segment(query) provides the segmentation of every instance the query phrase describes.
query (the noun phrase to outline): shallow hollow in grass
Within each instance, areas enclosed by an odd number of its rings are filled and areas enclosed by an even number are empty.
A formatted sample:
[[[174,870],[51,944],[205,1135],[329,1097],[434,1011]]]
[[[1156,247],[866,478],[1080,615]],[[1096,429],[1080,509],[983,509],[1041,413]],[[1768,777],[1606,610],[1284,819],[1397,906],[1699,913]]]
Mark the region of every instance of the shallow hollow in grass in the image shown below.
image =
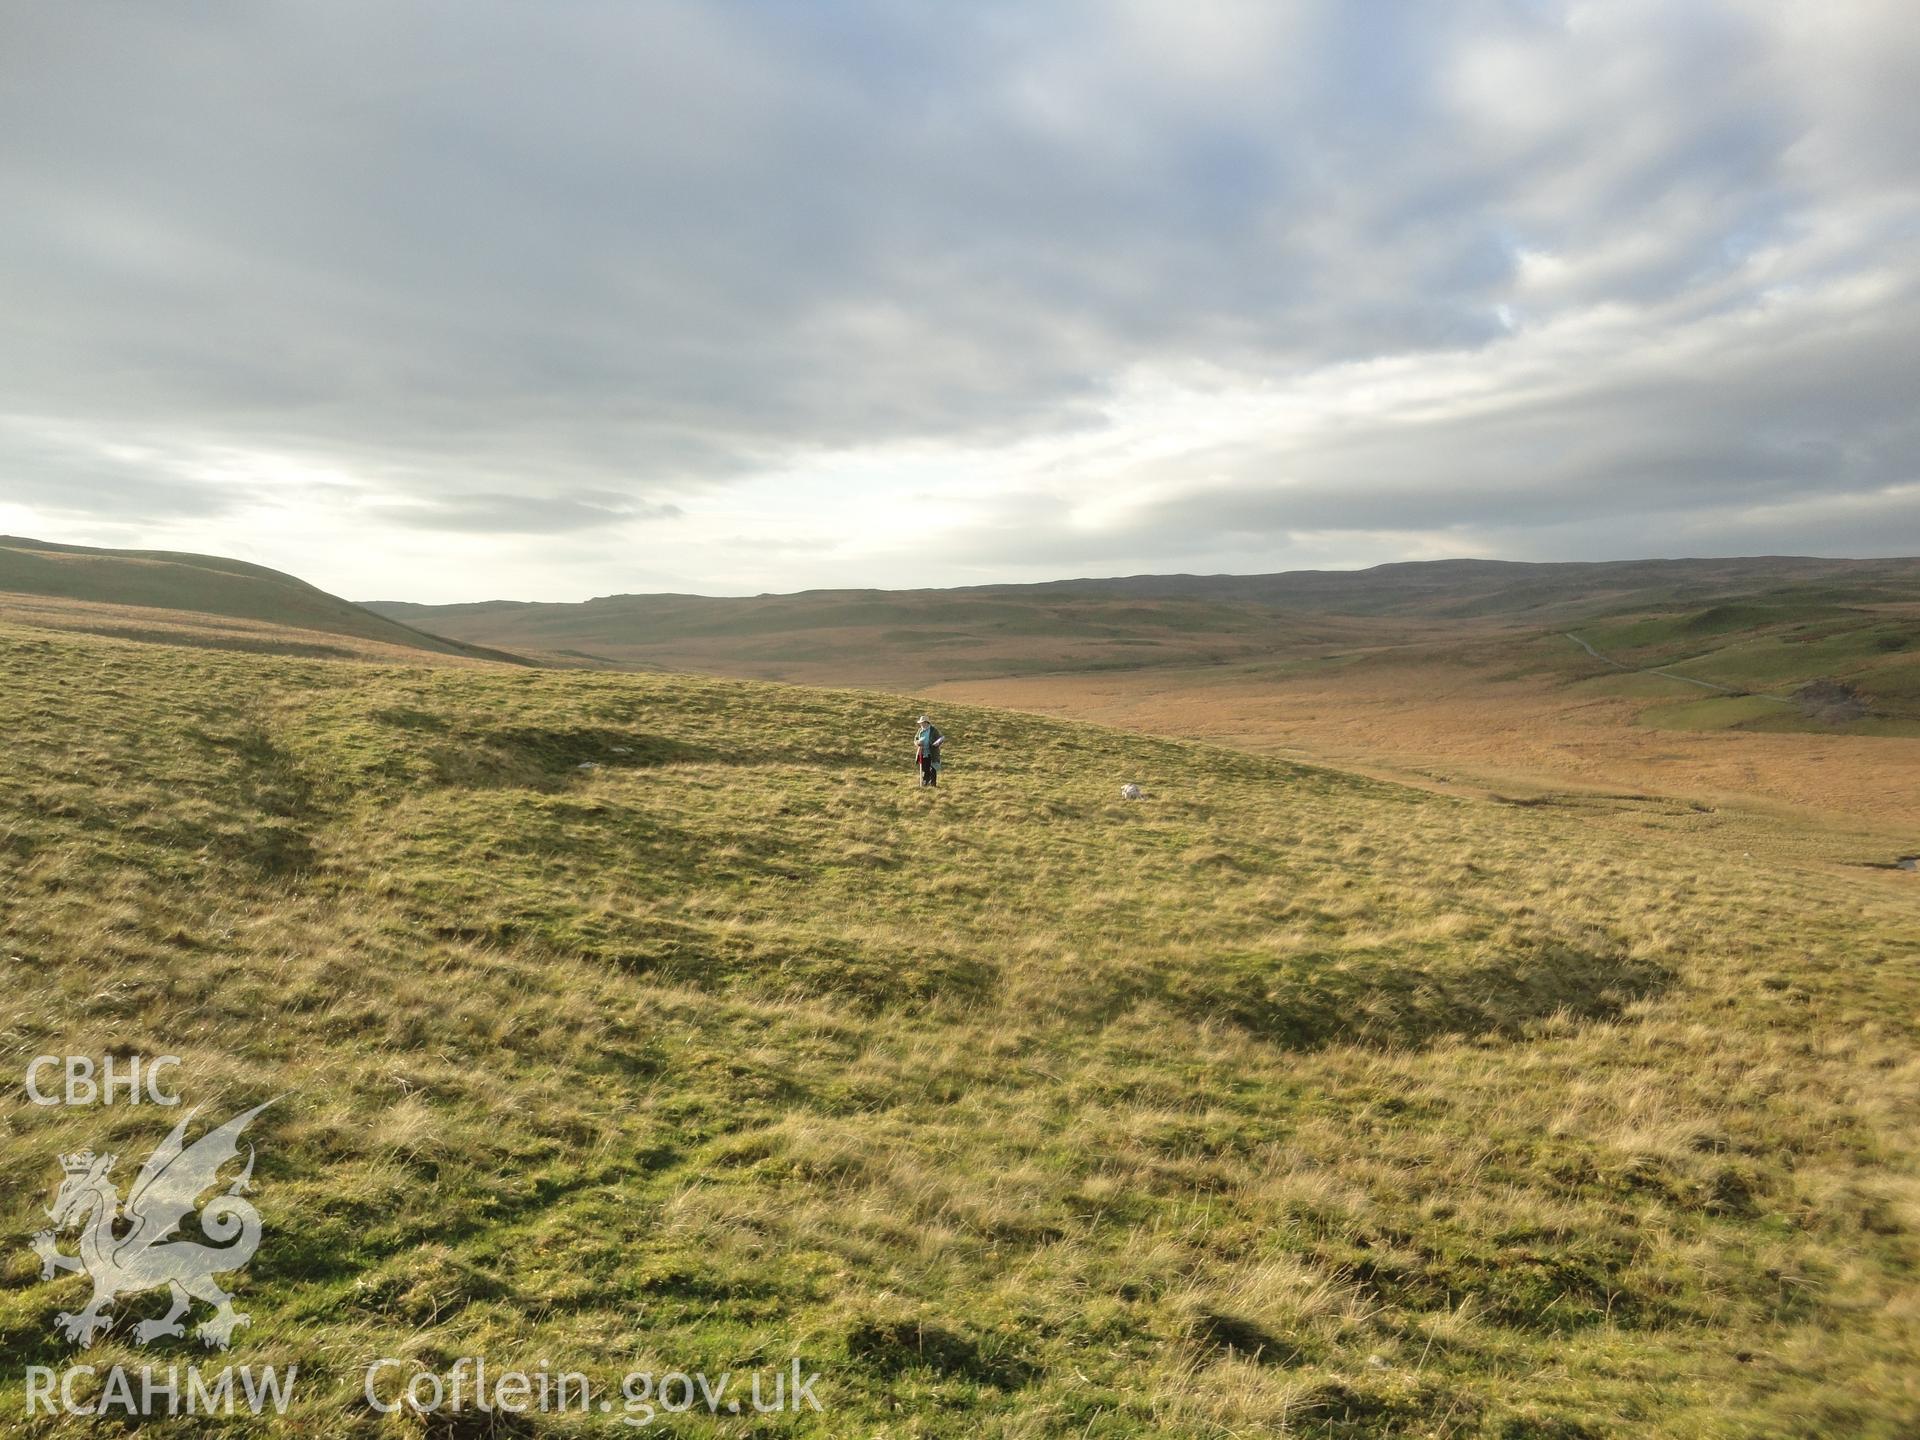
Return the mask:
[[[1592,950],[1548,942],[1534,947],[1467,961],[1403,951],[1364,953],[1308,953],[1281,959],[1258,955],[1225,956],[1211,970],[1187,970],[1165,977],[1159,999],[1168,1009],[1198,1023],[1229,1025],[1259,1039],[1297,1049],[1349,1042],[1384,1047],[1425,1045],[1449,1037],[1491,1034],[1512,1038],[1525,1034],[1532,1025],[1562,1015],[1583,1020],[1613,1019],[1627,1005],[1663,990],[1674,978],[1668,969],[1615,950]]]

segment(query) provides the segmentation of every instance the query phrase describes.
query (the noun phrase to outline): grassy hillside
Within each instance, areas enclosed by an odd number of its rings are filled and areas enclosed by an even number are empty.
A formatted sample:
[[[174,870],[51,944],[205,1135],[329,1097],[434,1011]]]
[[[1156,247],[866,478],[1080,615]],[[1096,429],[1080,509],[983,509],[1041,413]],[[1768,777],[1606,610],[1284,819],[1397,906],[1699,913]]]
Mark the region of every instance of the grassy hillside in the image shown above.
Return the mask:
[[[1590,618],[1704,607],[1777,591],[1849,604],[1920,603],[1920,560],[1831,560],[1766,556],[1756,559],[1544,564],[1465,560],[1386,565],[1355,571],[1243,576],[1160,576],[918,591],[820,591],[741,598],[622,594],[569,605],[497,601],[440,607],[373,601],[378,612],[452,636],[581,663],[696,669],[756,678],[898,686],[1036,673],[1235,663],[1278,656],[1304,660],[1410,644],[1450,644],[1513,628],[1535,631]]]
[[[1799,840],[1835,829],[1878,832],[1887,843],[1920,849],[1920,708],[1911,697],[1920,673],[1920,614],[1891,605],[1846,607],[1818,616],[1775,615],[1751,629],[1700,633],[1696,612],[1604,617],[1569,629],[1466,629],[1396,645],[1214,665],[952,681],[927,687],[942,700],[1003,705],[1368,770],[1447,789],[1520,796],[1567,791],[1616,797],[1631,808],[1652,797],[1778,817],[1786,806]],[[1570,635],[1609,646],[1596,659]]]
[[[1863,603],[1857,595],[1788,589],[1700,609],[1624,617],[1583,628],[1580,636],[1620,663],[1691,682],[1698,693],[1648,710],[1647,723],[1683,728],[1849,730],[1920,737],[1920,603]],[[1713,688],[1732,693],[1712,698]]]
[[[1907,1436],[1920,1426],[1918,880],[1896,870],[1772,858],[1730,868],[1678,808],[1652,843],[1547,807],[1477,804],[1210,748],[959,706],[941,711],[952,763],[937,793],[913,785],[904,700],[688,677],[333,664],[0,627],[15,725],[0,758],[5,1065],[44,1053],[181,1055],[180,1090],[217,1117],[284,1093],[255,1125],[264,1244],[241,1281],[236,1363],[299,1365],[296,1410],[247,1433],[296,1435],[625,1433],[471,1415],[455,1425],[376,1424],[358,1395],[372,1357],[585,1369],[818,1369],[822,1416],[673,1420],[672,1435]],[[174,1117],[147,1107],[44,1109],[16,1103],[0,1136],[0,1204],[12,1243],[0,1272],[0,1412],[21,1416],[21,1368],[75,1359],[52,1319],[85,1299],[77,1277],[44,1284],[24,1237],[43,1226],[62,1151],[113,1147],[123,1183]],[[125,1323],[165,1307],[145,1296],[88,1362],[193,1359],[176,1341],[137,1353]]]
[[[28,623],[138,639],[157,639],[225,648],[339,656],[421,651],[466,659],[509,661],[517,657],[428,633],[350,603],[280,571],[220,557],[157,551],[105,550],[0,535],[0,615]]]
[[[1739,596],[1790,585],[1819,585],[1860,598],[1915,597],[1920,593],[1920,557],[1871,560],[1768,556],[1757,557],[1589,562],[1524,562],[1466,559],[1392,563],[1358,570],[1285,572],[1269,575],[1151,576],[1065,581],[1021,589],[1092,596],[1250,601],[1310,613],[1467,619],[1514,618],[1544,623],[1608,610],[1697,605],[1718,597]]]
[[[620,595],[573,605],[380,606],[387,614],[570,665],[671,669],[942,694],[1357,766],[1451,787],[1456,781],[1515,794],[1566,786],[1678,796],[1715,805],[1793,805],[1810,821],[1906,825],[1920,802],[1920,756],[1887,745],[1920,739],[1920,560],[1748,559],[1562,564],[1451,561],[1269,576],[1168,576],[942,591],[847,591],[736,599]]]
[[[1032,590],[853,591],[738,598],[624,594],[574,604],[495,602],[440,607],[377,602],[371,607],[384,615],[509,647],[561,664],[702,670],[751,678],[905,687],[934,680],[1042,672],[1103,670],[1234,661],[1281,651],[1310,653],[1401,638],[1406,628],[1329,616],[1290,616],[1258,602],[1058,595],[1035,586]]]

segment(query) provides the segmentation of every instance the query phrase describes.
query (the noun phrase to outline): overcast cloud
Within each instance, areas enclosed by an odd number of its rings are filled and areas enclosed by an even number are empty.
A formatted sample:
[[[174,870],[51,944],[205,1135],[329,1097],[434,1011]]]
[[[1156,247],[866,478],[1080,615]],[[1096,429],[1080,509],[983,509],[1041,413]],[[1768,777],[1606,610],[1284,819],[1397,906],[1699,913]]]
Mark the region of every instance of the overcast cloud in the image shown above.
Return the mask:
[[[1199,0],[769,3],[632,1],[0,4],[0,528],[59,540],[197,549],[264,561],[361,599],[578,598],[611,591],[949,583],[1170,570],[1269,570],[1457,555],[1606,559],[1683,553],[1920,553],[1920,9],[1908,0],[1606,0],[1602,3]]]

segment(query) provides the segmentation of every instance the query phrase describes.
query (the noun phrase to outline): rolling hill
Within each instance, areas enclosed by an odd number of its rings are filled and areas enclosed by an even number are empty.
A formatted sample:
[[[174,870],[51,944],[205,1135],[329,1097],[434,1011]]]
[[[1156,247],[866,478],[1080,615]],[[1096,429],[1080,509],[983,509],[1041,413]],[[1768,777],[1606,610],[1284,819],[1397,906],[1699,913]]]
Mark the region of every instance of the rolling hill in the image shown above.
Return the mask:
[[[1284,572],[1270,575],[1146,576],[1052,582],[1030,588],[1039,591],[1141,598],[1246,601],[1313,613],[1416,616],[1455,619],[1498,618],[1553,622],[1624,609],[1694,608],[1717,597],[1819,587],[1831,596],[1847,595],[1863,601],[1920,598],[1920,558],[1869,559],[1770,556],[1717,559],[1667,559],[1594,562],[1524,562],[1472,559],[1390,563],[1359,570]]]
[[[229,559],[0,540],[0,619],[133,638],[311,657],[680,671],[863,687],[1024,709],[1324,762],[1422,784],[1523,796],[1558,790],[1677,797],[1712,805],[1790,805],[1807,826],[1844,822],[1904,844],[1920,798],[1920,561],[1767,558],[1551,565],[1450,561],[1268,576],[1150,576],[938,591],[829,591],[736,598],[626,595],[573,604],[353,605],[284,574]]]
[[[1920,560],[1834,560],[1764,556],[1756,559],[1544,564],[1467,560],[1396,564],[1349,572],[1299,572],[1262,576],[1156,576],[917,591],[818,591],[751,597],[622,594],[571,604],[496,601],[440,606],[368,601],[379,614],[478,643],[501,645],[568,663],[685,669],[814,683],[902,686],[1027,674],[1227,663],[1256,659],[1318,659],[1406,646],[1444,646],[1514,631],[1530,633],[1605,618],[1746,606],[1757,618],[1878,613],[1892,607],[1920,613]]]
[[[25,1412],[24,1367],[117,1366],[298,1366],[292,1406],[235,1428],[263,1435],[578,1435],[623,1417],[375,1414],[363,1398],[368,1365],[446,1376],[458,1362],[583,1372],[620,1408],[622,1372],[819,1372],[815,1415],[661,1414],[654,1428],[674,1435],[1171,1436],[1896,1437],[1920,1428],[1918,1081],[1920,885],[1873,854],[1827,839],[1724,863],[1733,816],[1677,805],[1635,819],[1449,797],[1255,755],[954,703],[941,712],[953,749],[942,790],[913,784],[906,698],[690,676],[331,661],[119,640],[0,622],[15,728],[0,755],[0,1035],[13,1075],[35,1055],[178,1055],[177,1088],[206,1124],[272,1099],[249,1135],[263,1241],[231,1286],[251,1320],[224,1359],[190,1340],[133,1341],[166,1296],[126,1295],[90,1351],[54,1330],[88,1295],[80,1275],[45,1281],[29,1245],[72,1152],[115,1152],[122,1185],[178,1117],[152,1106],[12,1108],[0,1136],[0,1221],[14,1238],[0,1273],[0,1405],[20,1436],[70,1434],[70,1422]],[[186,1416],[140,1426],[156,1438],[209,1433]]]
[[[171,552],[100,549],[0,535],[0,615],[42,625],[106,634],[281,653],[373,657],[428,652],[453,659],[525,663],[500,651],[431,634],[338,598],[290,575],[261,566],[219,557]]]
[[[619,595],[572,605],[374,606],[383,613],[479,643],[504,645],[565,664],[667,669],[878,688],[1037,711],[1359,768],[1419,783],[1525,796],[1561,789],[1684,797],[1707,805],[1792,806],[1805,824],[1866,823],[1920,845],[1910,828],[1920,802],[1920,561],[1768,558],[1563,564],[1449,561],[1267,576],[1153,576],[941,591],[846,591],[731,599]]]
[[[1310,650],[1381,642],[1379,624],[1326,615],[1295,616],[1251,601],[1150,598],[1046,591],[1033,590],[825,591],[745,598],[656,595],[611,596],[574,604],[499,602],[442,606],[368,602],[376,613],[464,636],[485,635],[555,663],[605,667],[691,669],[756,678],[899,687],[936,680],[1058,670],[1093,670],[1239,659],[1272,653],[1277,647]]]

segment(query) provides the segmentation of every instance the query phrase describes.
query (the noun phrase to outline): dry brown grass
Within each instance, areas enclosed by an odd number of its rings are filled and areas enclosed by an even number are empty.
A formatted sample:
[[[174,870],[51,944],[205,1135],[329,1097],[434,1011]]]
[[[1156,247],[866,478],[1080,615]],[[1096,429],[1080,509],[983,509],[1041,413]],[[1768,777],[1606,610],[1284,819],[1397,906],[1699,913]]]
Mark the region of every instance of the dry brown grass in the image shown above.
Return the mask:
[[[1730,732],[1690,733],[1650,729],[1634,722],[1649,700],[1568,687],[1552,671],[1515,678],[1496,666],[1410,658],[1394,665],[1289,672],[1243,667],[1050,675],[950,682],[933,688],[942,698],[1082,719],[1145,733],[1194,738],[1448,788],[1522,795],[1568,787],[1589,791],[1625,791],[1756,810],[1816,828],[1839,824],[1920,849],[1920,741],[1851,735]]]

